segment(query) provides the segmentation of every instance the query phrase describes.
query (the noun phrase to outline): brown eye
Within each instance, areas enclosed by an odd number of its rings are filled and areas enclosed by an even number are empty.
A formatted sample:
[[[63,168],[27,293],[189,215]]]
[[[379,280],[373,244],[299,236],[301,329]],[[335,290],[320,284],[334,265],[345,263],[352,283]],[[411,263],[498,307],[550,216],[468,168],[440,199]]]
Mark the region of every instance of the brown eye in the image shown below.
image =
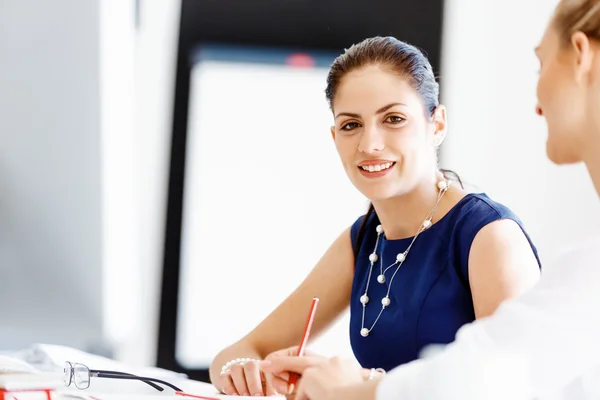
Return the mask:
[[[406,120],[405,119],[399,116],[389,116],[386,120],[391,123],[393,124],[397,124],[401,123]]]
[[[350,131],[358,127],[360,125],[356,122],[350,122],[346,124],[344,124],[341,128],[341,130],[348,131]]]

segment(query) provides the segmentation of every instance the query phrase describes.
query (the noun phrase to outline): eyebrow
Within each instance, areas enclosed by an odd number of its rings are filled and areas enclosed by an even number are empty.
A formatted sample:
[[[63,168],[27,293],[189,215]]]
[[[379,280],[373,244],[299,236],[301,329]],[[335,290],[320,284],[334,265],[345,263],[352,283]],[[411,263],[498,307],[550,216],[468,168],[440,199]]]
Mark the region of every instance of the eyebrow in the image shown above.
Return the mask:
[[[406,106],[406,104],[402,103],[391,103],[381,108],[376,111],[376,114],[380,114],[386,111],[395,106],[401,105],[402,106]],[[360,115],[355,113],[341,112],[335,116],[336,120],[338,117],[345,116],[355,118],[360,118]]]

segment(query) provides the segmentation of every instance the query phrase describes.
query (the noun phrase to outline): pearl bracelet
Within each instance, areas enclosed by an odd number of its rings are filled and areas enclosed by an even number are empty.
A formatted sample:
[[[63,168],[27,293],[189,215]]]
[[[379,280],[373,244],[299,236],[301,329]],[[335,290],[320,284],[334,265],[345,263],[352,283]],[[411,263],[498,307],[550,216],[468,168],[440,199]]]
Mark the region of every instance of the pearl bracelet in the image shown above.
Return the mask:
[[[224,365],[222,366],[221,371],[221,375],[230,372],[231,365],[232,366],[236,364],[243,365],[246,363],[254,361],[261,361],[256,359],[250,358],[236,358],[236,359],[229,361]]]
[[[386,371],[384,369],[380,368],[371,368],[368,379],[369,381],[374,379],[376,374],[378,373],[384,375],[386,374]]]

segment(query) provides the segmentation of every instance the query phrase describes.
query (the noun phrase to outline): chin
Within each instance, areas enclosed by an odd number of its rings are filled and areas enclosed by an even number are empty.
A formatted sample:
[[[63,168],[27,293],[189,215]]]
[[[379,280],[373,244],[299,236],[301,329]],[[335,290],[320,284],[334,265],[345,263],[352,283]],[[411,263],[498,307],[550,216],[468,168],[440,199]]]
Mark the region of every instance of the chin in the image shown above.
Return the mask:
[[[360,188],[361,193],[370,201],[373,202],[383,201],[397,196],[402,195],[402,192],[394,191],[389,187],[376,188],[370,187],[372,188]]]
[[[555,145],[549,138],[546,144],[546,150],[547,156],[551,162],[557,165],[561,165],[574,164],[580,162],[582,158],[575,154],[566,146]]]
[[[546,153],[548,158],[552,163],[560,165],[561,164],[560,159],[548,141],[546,144]]]
[[[375,193],[363,193],[367,199],[371,202],[378,202],[386,200],[392,197],[394,197],[393,196],[389,194]]]
[[[358,190],[368,199],[372,202],[381,201],[400,196],[411,191],[412,187],[409,182],[405,182],[405,178],[397,176],[390,176],[380,180],[367,181],[362,175],[358,176],[351,176],[351,181]]]

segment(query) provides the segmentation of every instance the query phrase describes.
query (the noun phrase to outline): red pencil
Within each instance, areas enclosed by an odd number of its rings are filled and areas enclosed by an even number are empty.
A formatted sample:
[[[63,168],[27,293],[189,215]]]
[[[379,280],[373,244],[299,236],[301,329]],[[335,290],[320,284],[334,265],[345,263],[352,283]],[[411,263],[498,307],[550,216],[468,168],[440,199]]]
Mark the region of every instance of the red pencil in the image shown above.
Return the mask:
[[[305,347],[307,342],[314,319],[318,303],[319,303],[319,299],[315,297],[312,301],[303,335],[299,347],[297,356],[303,356]],[[291,373],[289,378],[288,385],[290,388],[297,382],[298,375],[294,373]]]

